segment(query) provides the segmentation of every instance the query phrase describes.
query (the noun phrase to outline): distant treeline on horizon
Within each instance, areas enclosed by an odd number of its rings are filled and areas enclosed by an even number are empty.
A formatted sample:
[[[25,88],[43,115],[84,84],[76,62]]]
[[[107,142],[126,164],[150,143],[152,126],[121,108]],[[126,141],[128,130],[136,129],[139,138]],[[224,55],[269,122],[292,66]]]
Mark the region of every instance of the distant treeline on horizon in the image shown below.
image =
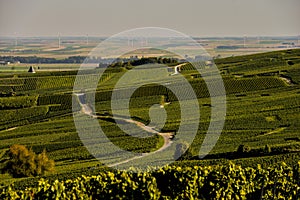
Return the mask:
[[[84,56],[72,56],[67,58],[61,59],[51,58],[32,56],[25,57],[21,56],[0,56],[0,60],[3,61],[13,63],[25,63],[44,64],[49,64],[56,63],[54,64],[63,63],[73,63],[77,64],[85,62],[84,61],[88,63],[94,63],[107,62],[111,59],[105,59],[97,57],[93,57],[91,58]]]
[[[178,59],[174,58],[158,58],[154,57],[144,58],[139,58],[136,56],[132,56],[129,58],[107,58],[95,57],[77,56],[73,56],[66,58],[62,59],[50,58],[42,57],[30,56],[26,57],[18,56],[0,56],[0,61],[8,63],[18,63],[39,64],[53,64],[66,63],[66,64],[70,63],[74,64],[89,63],[94,63],[99,64],[99,67],[106,66],[109,64],[112,66],[120,66],[125,63],[128,65],[136,66],[137,65],[153,63],[163,63],[161,64],[170,63],[178,63]]]

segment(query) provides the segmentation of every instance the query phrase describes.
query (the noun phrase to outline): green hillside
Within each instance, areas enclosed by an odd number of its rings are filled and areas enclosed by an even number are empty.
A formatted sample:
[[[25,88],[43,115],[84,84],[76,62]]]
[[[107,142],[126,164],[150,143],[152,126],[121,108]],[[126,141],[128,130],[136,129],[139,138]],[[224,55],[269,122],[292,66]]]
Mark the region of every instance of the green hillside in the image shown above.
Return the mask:
[[[181,68],[181,73],[189,82],[197,95],[200,107],[200,118],[198,131],[196,137],[191,146],[181,158],[172,164],[176,167],[184,167],[226,165],[230,161],[243,167],[249,167],[256,168],[259,163],[264,169],[270,166],[280,167],[282,161],[291,166],[296,166],[300,158],[300,49],[288,50],[233,57],[215,60],[223,79],[227,97],[227,110],[224,128],[218,142],[211,152],[203,159],[198,159],[199,151],[209,125],[211,116],[211,106],[210,95],[205,82],[200,74],[188,63]],[[69,179],[74,179],[82,175],[91,176],[110,170],[90,154],[83,144],[78,135],[74,124],[72,111],[73,85],[78,71],[46,72],[11,74],[0,74],[0,169],[7,158],[9,147],[14,144],[24,144],[38,154],[45,149],[50,159],[54,160],[56,165],[54,173],[48,173],[42,177],[50,181],[56,180],[65,181]],[[131,70],[127,67],[108,68],[104,72],[101,68],[89,72],[89,76],[95,76],[99,71],[104,73],[100,79],[95,95],[95,99],[87,98],[87,103],[95,102],[95,112],[99,117],[98,121],[108,138],[116,145],[125,150],[139,153],[152,152],[160,148],[163,143],[163,138],[158,135],[146,138],[133,138],[120,130],[111,116],[110,100],[113,88],[122,75]],[[166,105],[167,119],[162,132],[176,132],[180,125],[180,108],[178,100],[174,94],[163,86],[156,84],[148,84],[135,91],[130,101],[130,113],[132,118],[145,124],[150,122],[149,110],[152,105],[161,103],[163,96],[170,104]],[[15,188],[35,187],[37,182],[41,177],[34,177],[15,179],[6,174],[0,174],[0,184],[7,185],[14,182]],[[128,92],[129,88],[121,88],[119,94]],[[174,87],[180,88],[181,83],[174,81]],[[77,112],[81,111],[79,104],[74,107]],[[174,167],[167,172],[173,174]],[[138,176],[129,178],[137,180]],[[145,175],[147,180],[152,176]],[[165,191],[164,196],[169,193]]]

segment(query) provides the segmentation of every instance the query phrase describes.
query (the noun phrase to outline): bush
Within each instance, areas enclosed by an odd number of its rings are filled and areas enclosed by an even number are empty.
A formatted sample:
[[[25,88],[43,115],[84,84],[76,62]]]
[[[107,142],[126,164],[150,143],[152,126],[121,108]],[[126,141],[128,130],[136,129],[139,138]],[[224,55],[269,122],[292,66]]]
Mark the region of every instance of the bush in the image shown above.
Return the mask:
[[[251,149],[248,145],[243,145],[243,144],[239,146],[237,150],[237,153],[240,155],[244,155],[250,153]]]
[[[46,154],[45,150],[41,153],[37,155],[30,149],[29,151],[25,146],[16,144],[12,146],[11,145],[9,152],[9,158],[6,162],[4,167],[2,171],[11,174],[14,178],[23,177],[36,176],[45,174],[45,172],[49,171],[53,171],[54,167],[54,161],[49,159],[47,155]]]
[[[266,154],[270,154],[272,151],[271,147],[268,145],[266,145],[264,149],[264,153]]]

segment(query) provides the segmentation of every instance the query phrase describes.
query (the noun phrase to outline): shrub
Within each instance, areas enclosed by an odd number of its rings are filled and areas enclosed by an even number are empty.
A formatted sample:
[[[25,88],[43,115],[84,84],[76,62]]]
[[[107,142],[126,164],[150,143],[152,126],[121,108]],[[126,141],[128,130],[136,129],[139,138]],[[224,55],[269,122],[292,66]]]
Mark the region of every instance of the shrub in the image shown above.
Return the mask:
[[[264,149],[264,153],[266,154],[270,154],[272,151],[270,146],[268,145],[266,145]]]
[[[239,155],[243,155],[248,154],[251,150],[251,148],[247,145],[243,145],[243,144],[239,146],[237,150],[237,152]]]
[[[37,155],[30,149],[28,150],[24,145],[20,145],[16,144],[10,147],[9,154],[9,158],[6,162],[2,171],[11,174],[14,178],[23,177],[36,176],[45,174],[45,172],[49,171],[53,171],[54,167],[54,161],[49,159],[47,155],[46,154],[45,150],[41,153]]]

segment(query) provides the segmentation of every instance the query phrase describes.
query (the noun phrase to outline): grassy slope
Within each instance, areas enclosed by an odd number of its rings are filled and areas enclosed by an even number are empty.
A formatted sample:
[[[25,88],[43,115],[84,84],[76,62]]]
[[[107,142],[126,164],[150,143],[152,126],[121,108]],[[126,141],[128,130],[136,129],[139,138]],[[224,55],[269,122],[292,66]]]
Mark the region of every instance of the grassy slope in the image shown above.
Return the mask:
[[[300,64],[300,50],[290,50],[253,55],[236,57],[217,60],[216,62],[223,76],[228,95],[227,100],[227,116],[224,129],[218,143],[211,153],[212,156],[202,161],[197,160],[180,162],[175,164],[213,164],[227,161],[223,158],[236,150],[240,144],[247,144],[253,149],[263,148],[266,144],[275,149],[291,149],[291,152],[274,154],[262,157],[258,156],[235,158],[235,162],[245,165],[253,165],[257,163],[268,165],[284,161],[292,163],[300,158],[299,153],[295,152],[299,147],[299,141],[286,139],[299,137],[300,99]],[[76,132],[69,104],[62,103],[67,97],[56,96],[72,92],[72,82],[74,76],[71,72],[66,74],[56,73],[38,73],[33,75],[19,74],[15,77],[8,75],[0,79],[0,87],[13,86],[18,89],[16,94],[26,94],[33,95],[38,93],[40,99],[47,95],[49,99],[60,98],[59,102],[43,105],[39,104],[35,107],[48,107],[48,112],[30,114],[28,107],[15,110],[1,110],[0,130],[0,161],[9,146],[15,143],[23,144],[32,147],[34,151],[39,152],[45,147],[50,157],[56,161],[56,174],[48,176],[62,178],[76,176],[83,173],[88,174],[98,172],[88,169],[99,164],[89,153],[82,144]],[[130,138],[120,132],[113,123],[100,120],[101,125],[105,127],[106,134],[114,138],[115,143],[128,150],[133,150],[141,152],[155,148],[159,138],[155,138],[140,146],[130,143]],[[190,150],[194,156],[196,156],[206,132],[209,123],[210,113],[210,99],[204,96],[198,100],[201,108],[201,118],[198,134]],[[148,109],[154,103],[159,103],[160,95],[150,97],[137,97],[132,99],[130,113],[134,116],[145,121],[149,120]],[[179,124],[178,116],[178,103],[174,102],[166,107],[168,114],[167,124],[163,129],[170,130],[178,129]],[[112,73],[107,78],[99,83],[99,92],[109,90],[124,72]],[[205,87],[199,78],[191,79],[191,75],[196,73],[193,69],[188,68],[182,71],[188,80]],[[98,101],[95,108],[99,112],[109,111],[110,101]],[[14,180],[5,175],[0,175],[0,180],[6,183]],[[18,120],[13,122],[5,120],[8,112]],[[279,77],[291,79],[292,84],[288,84]],[[23,114],[24,109],[29,113],[30,117]],[[20,84],[24,86],[19,88]]]

